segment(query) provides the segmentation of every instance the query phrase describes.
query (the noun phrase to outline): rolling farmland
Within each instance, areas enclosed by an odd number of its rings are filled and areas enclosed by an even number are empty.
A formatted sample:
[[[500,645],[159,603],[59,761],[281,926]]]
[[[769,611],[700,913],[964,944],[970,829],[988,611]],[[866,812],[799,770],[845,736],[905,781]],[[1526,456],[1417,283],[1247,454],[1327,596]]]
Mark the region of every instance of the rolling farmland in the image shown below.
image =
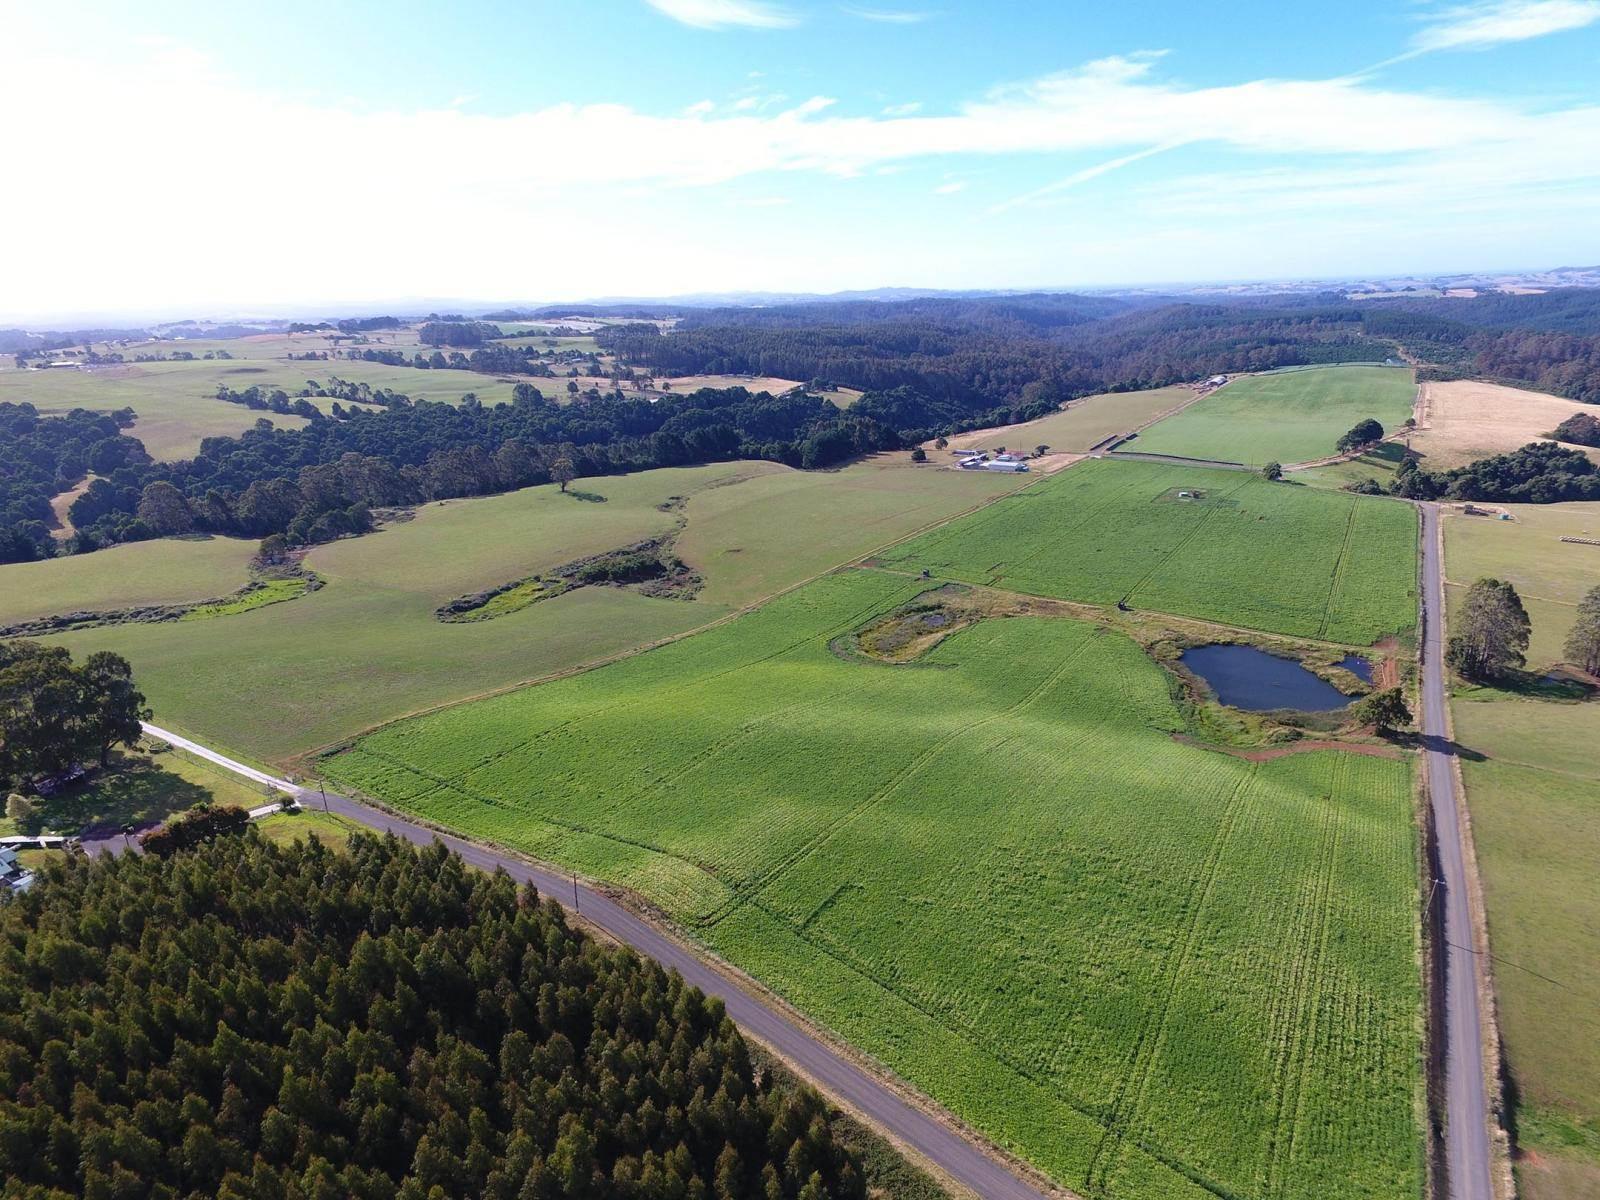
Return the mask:
[[[1332,366],[1237,378],[1190,408],[1151,427],[1126,448],[1152,453],[1259,465],[1275,460],[1287,464],[1333,455],[1337,439],[1364,418],[1376,418],[1388,431],[1396,428],[1411,414],[1415,390],[1411,369],[1367,366]]]
[[[101,611],[149,605],[175,604],[223,597],[248,583],[248,564],[258,544],[244,539],[203,536],[123,544],[89,554],[0,566],[0,625],[9,625],[37,618],[79,611]]]
[[[108,648],[128,656],[160,719],[228,747],[279,763],[403,714],[544,675],[698,627],[740,607],[1019,485],[1016,477],[963,474],[916,467],[903,453],[881,455],[832,473],[804,473],[766,462],[740,462],[580,481],[575,489],[605,502],[584,502],[549,485],[496,496],[423,505],[411,521],[311,549],[305,562],[328,586],[287,602],[194,622],[106,626],[58,636],[77,654]],[[218,538],[152,541],[49,562],[0,566],[0,618],[18,620],[82,608],[108,608],[120,597],[154,604],[221,597],[242,585],[254,542]],[[706,581],[695,600],[657,599],[613,588],[584,588],[490,621],[441,624],[433,611],[450,600],[674,530],[677,517],[659,506],[685,496],[677,551]]]
[[[1410,773],[1405,763],[1316,752],[1255,764],[1173,742],[1179,723],[1162,673],[1130,640],[1078,621],[1018,618],[980,622],[906,668],[845,661],[827,643],[927,586],[894,574],[860,569],[826,577],[715,630],[583,675],[450,709],[381,730],[327,763],[330,776],[428,818],[634,888],[821,1021],[1074,1189],[1124,1199],[1218,1194],[1414,1196],[1420,1184],[1415,899]]]
[[[1411,629],[1415,621],[1416,514],[1403,503],[1269,483],[1248,473],[1093,459],[1003,499],[974,515],[906,543],[883,557],[884,566],[1016,591],[1104,605],[1125,601],[1129,606],[1285,634],[1362,645]],[[1178,496],[1183,490],[1201,495],[1186,501]]]

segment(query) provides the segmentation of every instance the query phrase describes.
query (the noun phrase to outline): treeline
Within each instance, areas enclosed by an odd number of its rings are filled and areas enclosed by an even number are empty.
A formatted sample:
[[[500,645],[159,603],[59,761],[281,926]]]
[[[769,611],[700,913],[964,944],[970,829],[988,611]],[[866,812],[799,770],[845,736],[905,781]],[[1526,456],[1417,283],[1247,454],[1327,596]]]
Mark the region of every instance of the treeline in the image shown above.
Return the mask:
[[[492,323],[442,318],[424,323],[419,329],[419,339],[424,345],[459,347],[471,347],[482,346],[488,340],[502,336],[500,328]]]
[[[1600,418],[1586,413],[1577,413],[1562,421],[1552,432],[1552,436],[1563,442],[1600,448]]]
[[[45,1199],[134,1195],[232,1199],[293,1197],[682,1200],[865,1200],[862,1170],[833,1137],[819,1096],[756,1074],[745,1042],[719,1003],[627,949],[603,945],[569,927],[559,909],[503,874],[476,873],[437,843],[426,849],[358,834],[342,854],[311,841],[280,848],[248,832],[167,855],[81,857],[47,869],[42,883],[0,910],[0,1171],[8,1193]]]
[[[488,374],[517,374],[533,376],[548,376],[552,374],[550,367],[541,360],[538,348],[487,344],[474,349],[470,355],[454,349],[448,355],[437,349],[426,355],[416,351],[409,355],[399,349],[377,348],[352,349],[346,354],[349,359],[417,369],[443,369],[470,370]]]
[[[458,405],[401,399],[382,410],[344,409],[293,431],[262,424],[238,437],[208,437],[195,459],[172,463],[131,463],[92,481],[68,511],[76,532],[68,548],[77,553],[110,544],[195,531],[262,537],[281,534],[289,544],[308,544],[371,528],[370,509],[499,492],[551,481],[551,465],[564,459],[580,477],[741,458],[762,458],[804,468],[822,467],[900,443],[894,431],[866,415],[841,411],[820,397],[798,394],[775,398],[738,388],[669,396],[653,402],[613,394],[572,404],[556,405],[530,384],[517,385],[512,403],[488,407],[474,400]]]
[[[1532,443],[1514,452],[1490,457],[1453,470],[1434,472],[1422,468],[1415,459],[1405,458],[1390,488],[1394,494],[1417,500],[1449,499],[1494,502],[1552,503],[1582,500],[1600,500],[1600,472],[1585,453],[1548,442]]]
[[[22,793],[92,757],[104,765],[114,746],[135,744],[141,736],[140,721],[149,715],[126,660],[107,650],[93,653],[79,666],[64,647],[44,646],[30,640],[0,641],[0,784]]]

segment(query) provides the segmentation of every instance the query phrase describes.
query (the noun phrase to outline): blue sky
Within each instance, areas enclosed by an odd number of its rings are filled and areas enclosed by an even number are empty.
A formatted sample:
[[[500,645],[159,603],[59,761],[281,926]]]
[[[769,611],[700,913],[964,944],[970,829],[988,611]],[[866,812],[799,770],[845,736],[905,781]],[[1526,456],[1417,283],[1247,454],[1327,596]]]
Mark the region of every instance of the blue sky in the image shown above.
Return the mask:
[[[1056,287],[1551,266],[1600,260],[1600,0],[1488,0],[1482,3],[1211,4],[811,3],[758,0],[587,0],[583,3],[144,3],[0,1],[0,108],[33,148],[0,166],[0,226],[9,231],[0,315],[130,310],[239,311],[297,303],[451,297],[531,300],[735,289],[827,291],[867,286]]]

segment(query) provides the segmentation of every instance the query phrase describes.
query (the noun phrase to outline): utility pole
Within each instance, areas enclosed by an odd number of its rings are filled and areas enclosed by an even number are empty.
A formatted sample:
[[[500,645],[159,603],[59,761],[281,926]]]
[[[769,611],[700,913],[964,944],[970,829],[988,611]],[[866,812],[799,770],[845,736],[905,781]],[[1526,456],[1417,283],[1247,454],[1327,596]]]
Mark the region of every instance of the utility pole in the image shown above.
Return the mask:
[[[320,791],[325,813],[329,812],[327,796],[324,781],[319,780],[319,791]]]
[[[579,914],[579,894],[577,876],[573,874],[573,888],[574,902],[573,909],[575,915]]]

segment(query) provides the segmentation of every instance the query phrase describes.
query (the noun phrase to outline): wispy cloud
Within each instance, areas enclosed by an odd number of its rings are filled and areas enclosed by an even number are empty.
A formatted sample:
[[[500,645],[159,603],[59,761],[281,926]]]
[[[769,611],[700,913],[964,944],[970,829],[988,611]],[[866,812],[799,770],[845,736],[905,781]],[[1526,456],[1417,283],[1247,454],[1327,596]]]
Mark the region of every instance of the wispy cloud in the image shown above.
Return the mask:
[[[840,10],[851,16],[868,21],[881,23],[907,25],[924,22],[934,15],[930,12],[917,10],[895,10],[842,6]]]
[[[881,111],[881,115],[888,117],[903,117],[912,115],[921,110],[922,106],[921,102],[905,102],[885,106]]]
[[[1216,271],[1217,245],[1250,246],[1258,211],[1299,225],[1281,244],[1327,248],[1324,225],[1367,221],[1443,239],[1427,219],[1444,204],[1483,215],[1465,249],[1513,247],[1481,232],[1530,226],[1540,214],[1561,213],[1538,238],[1568,237],[1575,255],[1600,250],[1590,223],[1569,215],[1600,206],[1600,104],[1453,96],[1363,80],[1256,79],[1196,87],[1174,79],[1154,52],[1105,58],[923,113],[904,108],[874,115],[824,97],[736,112],[727,101],[652,112],[624,103],[565,103],[509,113],[447,107],[382,109],[307,99],[249,85],[181,46],[153,46],[106,62],[18,39],[0,40],[0,111],[47,111],[62,144],[95,144],[95,154],[53,158],[47,186],[0,189],[0,227],[30,232],[9,246],[0,305],[141,302],[154,281],[186,303],[306,295],[305,261],[326,262],[329,285],[397,297],[440,285],[498,297],[509,280],[533,279],[544,292],[583,289],[608,272],[640,271],[705,284],[843,277],[827,242],[848,225],[821,190],[783,183],[804,174],[861,178],[858,196],[903,165],[936,172],[922,188],[946,196],[983,169],[983,200],[1015,165],[1054,181],[1002,203],[1017,219],[982,223],[990,244],[979,274],[995,280],[1013,255],[1015,278],[1039,268],[1041,237],[1076,257],[1120,269],[1106,248],[1145,245],[1129,228],[1167,231],[1148,240],[1178,254],[1170,273]],[[242,128],[254,129],[262,157],[292,159],[307,178],[340,178],[339,189],[236,190],[219,206],[212,166],[201,156],[151,158],[138,139],[102,139],[106,111],[135,128],[182,128],[198,144],[224,142]],[[905,209],[852,242],[851,271],[920,269],[921,214]],[[746,238],[727,216],[743,187],[687,197],[685,189],[714,189],[742,179],[756,195],[793,192],[784,238]],[[1178,162],[1118,182],[1115,203],[1080,203],[1067,223],[1031,210],[1167,149]],[[420,173],[397,195],[392,168],[421,145],[447,145],[475,171]],[[78,256],[61,254],[82,229],[105,225],[105,179],[119,179],[117,226],[140,234]],[[438,267],[387,252],[420,227],[450,229],[460,252]],[[561,244],[506,249],[503,229],[561,228]],[[228,256],[171,256],[171,244],[229,246]],[[1201,233],[1162,241],[1185,218]],[[741,208],[752,229],[762,217],[760,200]],[[1208,181],[1178,183],[1201,163]]]
[[[1458,6],[1438,11],[1412,40],[1412,51],[1418,53],[1451,50],[1480,50],[1583,28],[1600,20],[1600,0],[1496,0],[1492,2]]]
[[[966,181],[956,180],[937,185],[933,190],[934,195],[949,195],[957,193],[963,190],[967,187]]]
[[[988,210],[992,214],[997,214],[1022,205],[1033,203],[1068,190],[1137,162],[1182,146],[1183,141],[1173,141],[1149,147],[1080,169],[1061,179],[995,205]]]
[[[731,28],[775,29],[789,28],[799,24],[799,18],[788,10],[762,0],[645,0],[651,7],[671,18],[691,27],[709,30],[721,30]]]

